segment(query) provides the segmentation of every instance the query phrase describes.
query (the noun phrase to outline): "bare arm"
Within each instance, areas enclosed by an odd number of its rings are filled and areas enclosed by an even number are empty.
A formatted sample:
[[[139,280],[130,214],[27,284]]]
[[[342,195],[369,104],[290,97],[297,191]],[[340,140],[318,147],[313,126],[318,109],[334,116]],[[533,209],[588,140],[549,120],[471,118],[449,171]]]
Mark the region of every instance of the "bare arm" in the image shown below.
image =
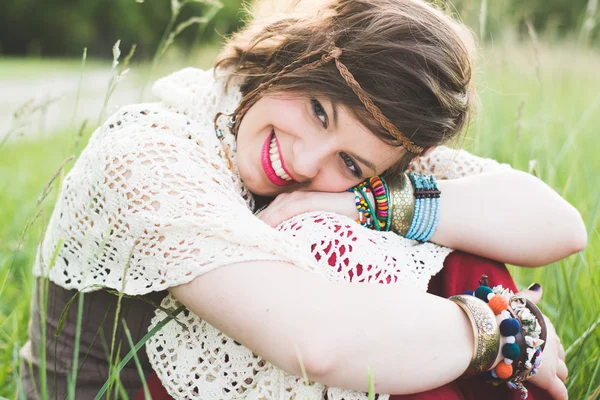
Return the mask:
[[[439,146],[413,162],[410,169],[416,172],[436,175],[442,192],[440,223],[436,232],[431,240],[436,243],[500,261],[523,266],[540,266],[559,260],[583,249],[587,241],[587,234],[579,212],[542,181],[534,176],[513,169],[507,164],[501,164],[492,159],[476,156],[466,151]]]
[[[438,185],[442,193],[440,201],[440,221],[431,242],[503,262],[524,266],[538,266],[557,261],[583,249],[587,241],[587,232],[579,212],[541,180],[527,173],[510,169],[501,169],[494,172],[488,172],[447,180],[439,180]],[[294,192],[290,194],[281,194],[259,217],[272,226],[276,226],[295,215],[309,211],[332,211],[355,219],[357,215],[353,193]]]
[[[431,240],[432,242],[500,261],[523,266],[540,266],[559,260],[583,249],[587,241],[586,229],[579,212],[542,181],[532,175],[516,170],[504,170],[438,182],[442,195],[440,203],[440,219],[438,228]]]
[[[296,354],[296,348],[303,359],[309,378],[327,385],[367,391],[367,369],[373,369],[376,392],[401,394],[418,392],[434,388],[454,380],[467,368],[473,349],[473,335],[468,319],[457,305],[447,300],[407,287],[391,285],[332,283],[284,262],[253,261],[229,265],[201,275],[190,283],[169,289],[180,302],[209,323],[289,373],[300,375],[301,371]]]

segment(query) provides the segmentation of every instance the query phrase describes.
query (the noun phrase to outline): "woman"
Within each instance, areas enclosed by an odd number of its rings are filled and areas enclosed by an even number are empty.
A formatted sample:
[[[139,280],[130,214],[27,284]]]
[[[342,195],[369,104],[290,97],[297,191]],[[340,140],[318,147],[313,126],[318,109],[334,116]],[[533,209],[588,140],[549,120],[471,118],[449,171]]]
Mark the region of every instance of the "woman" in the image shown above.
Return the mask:
[[[385,172],[396,178],[417,157],[420,161],[450,159],[448,149],[432,149],[457,134],[467,121],[473,99],[469,51],[459,26],[434,8],[417,0],[337,1],[312,9],[299,7],[292,14],[254,23],[228,45],[213,73],[188,69],[158,82],[154,88],[162,103],[136,105],[119,110],[95,135],[66,179],[34,271],[51,279],[49,321],[56,321],[70,294],[65,288],[91,291],[103,286],[153,301],[144,307],[123,299],[124,321],[138,340],[148,326],[148,312],[169,291],[150,326],[154,327],[181,302],[188,310],[153,336],[147,344],[149,360],[140,359],[147,372],[149,363],[173,397],[202,399],[295,397],[364,398],[368,366],[374,371],[376,392],[400,394],[423,392],[456,380],[468,368],[475,345],[468,318],[455,303],[424,293],[431,276],[440,271],[449,247],[520,265],[542,265],[582,249],[587,238],[577,211],[535,178],[507,169],[438,183],[442,196],[437,227],[430,229],[430,243],[418,244],[393,232],[379,233],[356,226],[355,194],[344,192],[368,177]],[[112,318],[115,300],[99,291],[87,294],[82,343],[96,361],[81,369],[77,398],[92,397],[105,380],[115,343],[101,319]],[[567,372],[557,339],[550,328],[544,369],[531,380],[560,398]],[[58,386],[69,367],[70,334],[64,326],[57,354]],[[40,328],[34,305],[31,345],[23,354],[39,367]],[[403,285],[350,285],[343,282],[359,270],[376,280]],[[123,375],[124,390],[134,394],[140,384],[133,367]],[[262,197],[277,198],[256,217],[252,212]],[[303,384],[299,357],[313,385]],[[74,327],[75,315],[69,312],[66,326]],[[481,161],[480,170],[496,164]]]

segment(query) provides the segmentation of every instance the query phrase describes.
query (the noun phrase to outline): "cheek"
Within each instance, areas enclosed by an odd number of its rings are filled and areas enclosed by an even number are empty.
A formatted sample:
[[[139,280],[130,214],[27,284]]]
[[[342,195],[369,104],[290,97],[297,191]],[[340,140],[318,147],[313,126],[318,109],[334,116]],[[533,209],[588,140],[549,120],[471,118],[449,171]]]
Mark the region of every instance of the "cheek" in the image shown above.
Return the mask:
[[[276,130],[296,136],[302,133],[307,123],[308,123],[306,114],[304,110],[304,101],[301,99],[285,99],[283,100],[275,99],[272,103],[267,105],[269,109],[267,113],[268,117],[268,123],[274,126]]]
[[[343,174],[332,166],[327,167],[322,169],[318,176],[313,180],[308,188],[309,191],[330,192],[334,193],[346,191],[347,189],[356,185],[361,182],[357,179],[352,179]]]

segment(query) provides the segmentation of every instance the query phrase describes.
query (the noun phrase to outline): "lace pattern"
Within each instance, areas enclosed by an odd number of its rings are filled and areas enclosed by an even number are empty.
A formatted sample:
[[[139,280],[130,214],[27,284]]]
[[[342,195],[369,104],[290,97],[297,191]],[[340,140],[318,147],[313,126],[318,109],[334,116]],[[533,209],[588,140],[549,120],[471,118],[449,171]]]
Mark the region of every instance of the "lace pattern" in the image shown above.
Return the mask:
[[[226,90],[224,80],[210,72],[189,68],[157,81],[153,89],[161,102],[124,107],[98,129],[65,180],[34,267],[34,276],[48,276],[51,281],[65,288],[89,291],[105,287],[120,290],[129,295],[138,295],[185,283],[204,273],[223,265],[249,260],[270,260],[285,261],[334,281],[371,282],[412,285],[426,291],[428,280],[442,268],[444,259],[451,249],[428,243],[422,244],[388,233],[374,232],[361,227],[346,217],[325,213],[312,213],[296,216],[273,229],[252,215],[253,199],[237,173],[234,138],[227,134],[221,144],[214,134],[213,119],[217,112],[231,113],[241,101],[241,95],[236,85]],[[177,322],[172,321],[147,343],[146,348],[154,369],[171,395],[183,399],[297,399],[301,398],[366,399],[366,394],[326,387],[316,383],[306,386],[300,378],[287,374],[187,311]],[[412,169],[438,174],[447,179],[507,167],[460,151],[442,147],[417,162]],[[169,295],[161,305],[168,310],[179,304]],[[166,316],[158,310],[151,327]]]
[[[326,387],[313,381],[308,387],[300,378],[287,374],[191,313],[186,313],[185,317],[170,322],[156,335],[147,342],[146,347],[152,363],[170,394],[177,398],[228,399],[323,399],[337,400],[366,399],[365,393]],[[373,282],[411,285],[426,291],[430,277],[439,271],[450,249],[429,243],[419,244],[390,233],[379,233],[360,226],[350,219],[333,213],[307,213],[295,217],[281,224],[277,229],[301,245],[300,251],[311,254],[322,275],[331,281]],[[173,296],[168,296],[161,305],[166,309],[174,309],[180,305]],[[155,325],[168,316],[164,311],[158,311],[151,324]],[[379,395],[382,400],[389,396]]]

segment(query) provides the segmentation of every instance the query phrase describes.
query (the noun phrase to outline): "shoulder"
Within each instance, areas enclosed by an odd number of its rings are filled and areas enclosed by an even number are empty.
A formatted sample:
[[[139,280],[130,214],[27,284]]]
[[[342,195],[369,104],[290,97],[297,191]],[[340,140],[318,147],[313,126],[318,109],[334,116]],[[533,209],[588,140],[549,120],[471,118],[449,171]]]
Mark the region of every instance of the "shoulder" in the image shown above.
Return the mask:
[[[493,159],[476,156],[463,149],[456,149],[445,146],[439,146],[429,154],[418,158],[410,164],[409,169],[416,172],[427,174],[433,174],[440,179],[451,179],[495,171],[511,169],[510,165],[506,164],[502,164]]]
[[[224,71],[211,69],[205,70],[194,68],[185,68],[158,80],[153,86],[152,92],[168,107],[184,113],[194,118],[209,115],[214,116],[217,112],[232,113],[240,102],[242,97],[237,84],[228,85],[228,74]]]

